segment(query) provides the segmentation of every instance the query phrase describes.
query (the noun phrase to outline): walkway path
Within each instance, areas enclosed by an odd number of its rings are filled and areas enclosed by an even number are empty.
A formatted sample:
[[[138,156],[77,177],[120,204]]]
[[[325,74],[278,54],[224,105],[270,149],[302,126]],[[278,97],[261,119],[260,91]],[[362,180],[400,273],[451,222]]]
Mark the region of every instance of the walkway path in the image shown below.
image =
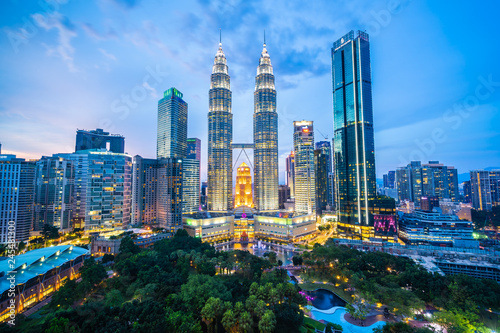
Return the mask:
[[[52,296],[50,296],[38,303],[34,306],[27,310],[21,313],[23,315],[26,317],[28,317],[30,316],[39,310],[46,305],[51,301]]]

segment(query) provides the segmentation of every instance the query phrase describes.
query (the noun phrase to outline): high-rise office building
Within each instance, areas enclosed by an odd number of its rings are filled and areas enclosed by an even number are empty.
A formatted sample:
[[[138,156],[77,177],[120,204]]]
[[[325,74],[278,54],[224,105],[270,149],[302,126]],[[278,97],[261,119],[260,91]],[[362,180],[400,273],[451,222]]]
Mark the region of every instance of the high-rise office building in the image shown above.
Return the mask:
[[[132,197],[132,157],[126,154],[116,153],[102,149],[81,150],[71,154],[66,153],[53,155],[55,157],[73,161],[75,171],[73,213],[73,225],[88,230],[103,228],[112,228],[130,225]]]
[[[294,151],[292,151],[288,156],[286,159],[286,184],[290,189],[290,197],[293,198],[295,197],[295,180],[294,182],[295,176],[295,166],[294,155]]]
[[[182,219],[183,177],[183,160],[171,158],[158,159],[158,175],[157,186],[158,190],[157,213],[157,222],[159,227],[173,233],[182,228]]]
[[[475,170],[470,172],[470,182],[472,205],[474,209],[481,210],[491,210],[493,206],[500,206],[500,170],[487,171],[483,170]]]
[[[133,168],[132,179],[132,194],[131,223],[134,225],[156,225],[158,222],[157,218],[158,186],[158,159],[146,159],[136,154],[133,159],[132,170]]]
[[[75,151],[95,149],[105,149],[112,152],[117,153],[124,153],[125,140],[123,136],[114,134],[114,135],[104,131],[98,128],[99,129],[87,131],[83,130],[77,130],[76,140]]]
[[[413,161],[405,167],[397,168],[396,173],[396,185],[398,193],[398,197],[399,201],[410,201],[415,202],[419,206],[421,197],[437,197],[440,199],[450,199],[455,202],[459,200],[458,191],[458,177],[457,170],[453,167],[449,166],[445,166],[437,161],[431,161],[427,164],[422,165],[420,161]]]
[[[329,188],[328,179],[328,162],[330,155],[324,153],[323,149],[315,149],[314,152],[315,176],[315,180],[316,188],[315,192],[316,196],[316,213],[320,214],[327,209],[328,203]]]
[[[206,181],[201,183],[201,190],[200,199],[200,203],[203,209],[206,209],[207,205],[207,193],[208,181],[207,183]]]
[[[42,231],[45,224],[55,227],[61,231],[66,231],[72,227],[71,221],[73,206],[74,174],[74,162],[58,157],[48,157],[44,156],[36,163],[34,208],[33,230],[38,231]]]
[[[188,138],[187,141],[187,153],[186,158],[191,159],[195,159],[199,161],[201,161],[201,140],[197,138]]]
[[[472,196],[471,181],[469,180],[467,181],[465,181],[462,183],[463,187],[463,202],[466,203],[471,203],[472,201]]]
[[[28,161],[18,158],[14,155],[6,155],[0,155],[0,243],[5,244],[10,241],[9,232],[15,232],[15,242],[28,241],[32,222],[33,214],[34,187],[35,169],[36,167],[35,162]]]
[[[196,212],[199,210],[200,202],[200,160],[187,158],[182,160],[182,212],[185,213],[192,212]]]
[[[187,155],[183,166],[185,170],[183,170],[183,212],[189,212],[198,211],[200,207],[200,195],[201,149],[201,140],[197,138],[187,138]]]
[[[279,203],[279,209],[286,209],[285,206],[285,204],[290,197],[290,188],[286,185],[279,185],[278,189]]]
[[[333,208],[333,191],[332,191],[334,187],[332,183],[333,179],[332,156],[332,152],[331,145],[329,141],[320,141],[315,144],[316,149],[321,151],[322,158],[326,163],[326,187],[324,195],[325,195],[326,204],[322,210],[326,209],[326,205],[330,206],[330,208]],[[317,183],[317,189],[318,187],[318,181]],[[318,175],[316,177],[318,180]]]
[[[235,194],[234,207],[236,208],[242,206],[253,207],[252,182],[250,167],[244,162],[237,168],[236,184],[235,187]]]
[[[271,64],[271,60],[264,43],[263,50],[260,58],[255,82],[254,103],[254,181],[255,203],[256,209],[260,211],[277,210],[279,205],[278,200],[278,115],[276,111],[276,93],[274,81],[273,68]]]
[[[211,84],[209,92],[208,135],[208,182],[207,205],[208,210],[219,211],[226,211],[232,209],[232,117],[233,117],[231,109],[232,95],[230,88],[230,78],[226,58],[220,42],[214,61],[211,78]]]
[[[356,33],[352,31],[333,43],[332,56],[334,119],[334,142],[335,198],[338,217],[338,228],[347,234],[363,234],[373,226],[373,219],[370,213],[370,208],[376,195],[375,161],[371,81],[370,47],[368,34],[360,31]]]
[[[383,175],[383,187],[385,188],[394,189],[395,187],[395,171],[388,171],[388,173]]]
[[[313,121],[293,121],[294,131],[293,136],[294,148],[295,170],[295,211],[299,214],[314,214],[316,211],[315,204],[316,198],[316,194],[314,154],[314,140]]]
[[[185,158],[187,153],[187,127],[188,107],[187,103],[183,100],[183,94],[175,88],[172,87],[164,92],[163,98],[158,101],[157,145],[157,158]]]

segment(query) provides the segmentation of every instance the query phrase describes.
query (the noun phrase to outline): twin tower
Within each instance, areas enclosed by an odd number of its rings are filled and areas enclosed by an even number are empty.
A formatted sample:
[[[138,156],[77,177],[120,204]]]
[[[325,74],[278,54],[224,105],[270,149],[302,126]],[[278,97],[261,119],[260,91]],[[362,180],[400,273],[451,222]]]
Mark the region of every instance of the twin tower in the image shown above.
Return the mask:
[[[220,42],[215,58],[211,78],[211,84],[209,92],[208,135],[208,190],[207,197],[208,211],[227,211],[233,209],[233,152],[232,137],[233,133],[232,96],[226,58]],[[276,110],[276,94],[273,71],[269,54],[264,43],[258,67],[255,85],[253,127],[254,141],[252,146],[254,150],[254,163],[253,167],[254,181],[254,200],[255,208],[259,211],[278,210],[278,116]]]

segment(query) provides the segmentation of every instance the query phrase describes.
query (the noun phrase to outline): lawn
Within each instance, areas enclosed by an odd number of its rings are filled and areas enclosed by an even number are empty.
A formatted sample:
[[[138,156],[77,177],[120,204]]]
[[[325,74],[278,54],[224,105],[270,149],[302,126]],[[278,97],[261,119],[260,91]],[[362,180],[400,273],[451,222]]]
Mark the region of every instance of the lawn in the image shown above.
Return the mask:
[[[313,330],[316,329],[323,331],[325,329],[326,325],[320,322],[315,320],[308,317],[304,317],[304,322],[301,328],[301,332],[307,332],[308,330],[308,328]]]

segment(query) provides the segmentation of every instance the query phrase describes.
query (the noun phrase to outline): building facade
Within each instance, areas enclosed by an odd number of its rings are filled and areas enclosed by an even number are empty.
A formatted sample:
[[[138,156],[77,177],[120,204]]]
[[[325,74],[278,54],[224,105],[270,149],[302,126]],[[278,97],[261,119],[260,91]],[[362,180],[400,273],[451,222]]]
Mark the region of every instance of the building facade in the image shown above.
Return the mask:
[[[110,229],[130,224],[132,197],[132,157],[126,154],[116,153],[102,149],[80,151],[72,154],[57,154],[52,156],[73,161],[75,170],[74,201],[73,208],[74,214],[73,225],[87,230],[100,229]]]
[[[295,171],[295,211],[299,214],[315,214],[316,210],[316,192],[314,154],[314,138],[313,121],[293,121],[294,131],[293,135],[294,149]]]
[[[428,212],[420,210],[416,210],[410,214],[403,214],[399,221],[399,236],[406,244],[420,244],[453,246],[455,239],[466,240],[473,240],[473,227],[472,222],[460,220],[456,215],[444,215],[439,212]]]
[[[321,149],[315,149],[314,152],[315,174],[316,193],[316,210],[317,214],[320,214],[327,209],[328,203],[329,188],[328,179],[328,161],[329,155],[325,154]]]
[[[244,161],[237,169],[236,183],[235,188],[235,195],[234,206],[235,208],[243,206],[249,207],[253,207],[252,181],[251,172],[250,168]]]
[[[395,187],[395,171],[388,171],[388,173],[383,175],[383,184],[384,188],[394,189]]]
[[[332,150],[331,145],[329,141],[320,141],[316,142],[315,146],[317,150],[321,150],[321,154],[326,163],[326,173],[327,171],[326,178],[326,203],[324,210],[327,204],[332,210],[334,201],[333,195],[334,195],[333,189],[334,187],[332,182],[334,179],[333,175],[332,158]]]
[[[375,162],[371,82],[370,47],[368,34],[360,31],[356,33],[352,31],[333,43],[332,54],[334,121],[334,143],[335,199],[339,224],[346,234],[358,234],[360,230],[373,227],[373,220],[369,213],[371,200],[376,196]]]
[[[274,81],[273,69],[270,58],[265,43],[262,51],[255,81],[254,104],[254,190],[255,206],[257,210],[262,211],[277,210],[279,205],[278,200],[278,115],[276,111],[276,93]]]
[[[182,160],[182,209],[183,213],[198,211],[200,207],[200,160],[187,158]]]
[[[183,94],[173,87],[164,92],[163,98],[158,101],[157,143],[157,158],[185,158],[187,153],[187,127],[188,107],[187,103],[183,100]]]
[[[61,231],[68,230],[72,227],[71,219],[72,217],[74,181],[75,177],[74,172],[74,161],[65,159],[58,157],[48,157],[44,156],[40,160],[36,162],[35,185],[34,207],[33,230],[38,231],[42,231],[45,224],[55,227]]]
[[[232,94],[230,88],[230,78],[226,58],[220,42],[214,61],[211,78],[211,84],[209,92],[208,133],[208,172],[207,205],[208,210],[217,211],[224,211],[232,209],[232,133]]]
[[[33,162],[18,158],[14,155],[0,155],[0,244],[7,244],[13,238],[18,242],[29,240],[29,234],[32,226],[34,194],[34,184],[36,164]],[[15,237],[8,237],[10,232],[15,232]]]
[[[500,170],[487,171],[481,170],[470,171],[470,182],[471,200],[473,208],[479,210],[491,210],[493,206],[500,206]]]
[[[286,184],[290,189],[290,197],[293,198],[295,197],[295,166],[294,151],[293,151],[287,156],[286,161]]]
[[[132,194],[131,223],[134,225],[155,225],[158,223],[157,216],[158,189],[158,160],[154,159],[147,159],[137,155],[133,157],[132,190]]]
[[[109,132],[105,132],[101,129],[87,131],[85,130],[77,130],[76,140],[75,151],[95,149],[105,149],[115,153],[124,153],[125,138],[121,135],[111,134]]]
[[[396,171],[396,183],[399,201],[413,201],[419,206],[421,197],[432,197],[436,196],[440,199],[450,199],[455,202],[459,200],[458,183],[458,176],[457,171],[454,167],[441,164],[437,161],[431,161],[427,164],[423,164],[419,161],[413,161],[405,167],[398,168]]]
[[[183,160],[174,158],[158,159],[157,202],[157,223],[160,228],[164,229],[168,232],[173,233],[182,228],[182,219],[183,177]]]

